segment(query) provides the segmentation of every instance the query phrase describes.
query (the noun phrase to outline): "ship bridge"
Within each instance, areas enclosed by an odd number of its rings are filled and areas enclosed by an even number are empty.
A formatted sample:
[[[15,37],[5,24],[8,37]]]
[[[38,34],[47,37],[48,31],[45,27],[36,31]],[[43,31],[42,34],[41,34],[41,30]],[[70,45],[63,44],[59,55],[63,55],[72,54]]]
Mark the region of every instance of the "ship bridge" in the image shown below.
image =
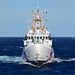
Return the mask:
[[[40,12],[38,8],[36,12],[34,11],[28,13],[32,15],[33,15],[33,19],[28,21],[32,23],[32,25],[30,29],[29,27],[29,31],[25,36],[25,40],[27,41],[24,41],[24,44],[27,45],[33,43],[41,43],[39,44],[44,43],[44,44],[47,43],[45,44],[51,43],[48,45],[52,45],[52,42],[50,33],[44,25],[44,23],[48,20],[45,20],[41,17],[45,14],[47,14],[47,12]]]

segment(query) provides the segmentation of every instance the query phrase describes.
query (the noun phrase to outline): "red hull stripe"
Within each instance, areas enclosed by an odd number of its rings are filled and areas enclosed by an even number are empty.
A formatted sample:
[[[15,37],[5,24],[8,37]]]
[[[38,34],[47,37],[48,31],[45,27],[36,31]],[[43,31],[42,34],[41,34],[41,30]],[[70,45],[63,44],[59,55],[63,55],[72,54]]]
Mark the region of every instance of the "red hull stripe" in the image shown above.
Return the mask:
[[[52,50],[50,53],[50,56],[52,56]]]
[[[24,50],[24,54],[27,61],[29,61],[25,51]]]
[[[52,50],[50,53],[50,58],[49,56],[48,61],[51,60],[52,54]]]

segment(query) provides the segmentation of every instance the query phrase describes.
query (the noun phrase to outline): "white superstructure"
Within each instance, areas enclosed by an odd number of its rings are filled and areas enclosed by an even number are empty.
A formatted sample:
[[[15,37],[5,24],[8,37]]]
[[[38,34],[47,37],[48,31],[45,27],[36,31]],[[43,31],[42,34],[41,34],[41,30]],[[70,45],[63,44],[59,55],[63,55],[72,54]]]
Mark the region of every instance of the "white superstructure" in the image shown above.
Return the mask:
[[[50,33],[47,29],[46,27],[45,29],[44,23],[47,21],[42,19],[44,18],[42,18],[44,14],[47,14],[47,12],[40,12],[38,8],[36,12],[33,11],[28,13],[32,15],[33,15],[34,18],[32,18],[34,19],[29,21],[32,23],[32,27],[28,29],[30,30],[28,32],[25,36],[24,43],[24,47],[22,55],[23,57],[23,63],[25,61],[26,63],[26,61],[31,63],[37,66],[39,65],[39,66],[48,61],[51,61],[52,62],[54,58],[54,52],[52,46],[52,42]]]

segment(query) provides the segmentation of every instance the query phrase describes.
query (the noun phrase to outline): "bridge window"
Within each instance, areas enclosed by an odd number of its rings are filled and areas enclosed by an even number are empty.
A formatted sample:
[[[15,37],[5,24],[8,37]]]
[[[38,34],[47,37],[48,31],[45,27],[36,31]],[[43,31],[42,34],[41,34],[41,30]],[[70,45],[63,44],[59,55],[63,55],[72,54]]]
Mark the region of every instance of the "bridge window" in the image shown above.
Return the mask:
[[[47,36],[46,39],[48,39]]]
[[[39,38],[42,39],[42,37]]]
[[[29,38],[30,40],[30,37]]]
[[[36,38],[39,39],[39,37]]]
[[[36,35],[34,38],[36,39]]]
[[[31,36],[31,39],[33,39],[33,36]]]

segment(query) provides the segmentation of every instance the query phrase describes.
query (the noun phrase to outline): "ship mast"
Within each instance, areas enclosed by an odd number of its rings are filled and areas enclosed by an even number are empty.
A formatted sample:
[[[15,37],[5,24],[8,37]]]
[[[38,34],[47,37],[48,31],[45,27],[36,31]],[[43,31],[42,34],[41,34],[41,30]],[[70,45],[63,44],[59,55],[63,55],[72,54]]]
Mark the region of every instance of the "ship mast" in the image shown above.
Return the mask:
[[[41,29],[42,34],[45,34],[46,27],[45,29],[44,24],[47,20],[43,20],[42,16],[45,14],[47,14],[47,12],[40,12],[39,9],[38,7],[36,12],[33,11],[28,13],[32,15],[33,15],[34,19],[33,17],[33,20],[28,20],[32,23],[32,27],[29,29],[32,30],[32,34],[34,35],[34,32],[37,30]]]

